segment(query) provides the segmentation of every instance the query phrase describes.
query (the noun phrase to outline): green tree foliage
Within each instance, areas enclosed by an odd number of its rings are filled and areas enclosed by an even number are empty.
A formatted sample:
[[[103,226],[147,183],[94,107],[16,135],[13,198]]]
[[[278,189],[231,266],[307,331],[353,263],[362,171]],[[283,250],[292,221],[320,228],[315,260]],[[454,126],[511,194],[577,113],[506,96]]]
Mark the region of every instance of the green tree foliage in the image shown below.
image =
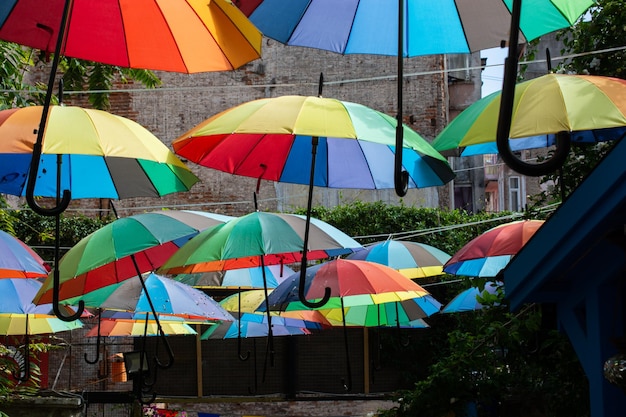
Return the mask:
[[[61,57],[59,64],[59,69],[62,74],[65,90],[84,91],[98,91],[89,95],[89,102],[95,108],[105,110],[109,108],[109,93],[116,81],[124,83],[134,80],[149,88],[155,87],[161,84],[160,80],[152,71],[111,66],[72,58]],[[0,66],[0,81],[3,93],[0,97],[0,109],[38,104],[42,104],[47,86],[44,84],[30,85],[25,82],[25,76],[34,65],[46,65],[50,57],[44,54],[35,54],[33,50],[13,43],[0,41],[0,54],[4,57]],[[58,97],[54,96],[53,103],[58,103]]]

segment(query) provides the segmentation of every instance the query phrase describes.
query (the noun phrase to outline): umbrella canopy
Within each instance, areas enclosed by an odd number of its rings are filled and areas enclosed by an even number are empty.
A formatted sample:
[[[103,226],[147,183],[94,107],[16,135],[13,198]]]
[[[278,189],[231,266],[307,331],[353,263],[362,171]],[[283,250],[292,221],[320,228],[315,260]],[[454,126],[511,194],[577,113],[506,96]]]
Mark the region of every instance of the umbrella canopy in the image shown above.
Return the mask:
[[[304,236],[306,225],[306,217],[300,215],[280,213],[254,212],[201,232],[172,255],[159,270],[159,272],[171,274],[205,272],[260,266],[262,261],[265,265],[277,264],[289,264],[299,261],[304,247]],[[333,226],[317,219],[311,219],[307,255],[308,259],[320,259],[350,253],[363,248],[360,244]]]
[[[96,325],[85,334],[86,337],[96,337],[100,336],[113,337],[157,336],[160,335],[156,321],[148,321],[148,326],[147,331],[145,319],[123,319],[101,318],[99,330]],[[165,335],[193,335],[198,334],[192,327],[185,323],[177,321],[172,321],[161,318],[159,322],[162,330]]]
[[[57,184],[58,158],[61,158],[61,187],[71,191],[73,198],[103,198],[120,199],[132,197],[158,197],[177,192],[186,191],[199,180],[158,138],[136,122],[104,111],[70,106],[51,106],[49,110],[34,195],[46,197],[57,197]],[[0,193],[24,196],[36,137],[33,133],[38,128],[42,115],[42,106],[31,106],[0,111],[0,138]]]
[[[430,245],[415,242],[394,240],[382,241],[366,246],[364,250],[348,255],[346,259],[361,260],[369,261],[385,265],[397,270],[408,278],[421,278],[439,275],[443,274],[442,269],[444,264],[450,259],[450,255]]]
[[[256,267],[191,274],[180,274],[173,277],[177,281],[196,287],[209,288],[215,287],[224,288],[239,288],[244,289],[259,288],[263,288],[263,284],[264,276],[268,288],[274,288],[286,278],[294,273],[292,269],[285,265],[270,265],[263,267]]]
[[[428,317],[440,311],[441,305],[432,295],[425,295],[425,296],[397,302],[391,302],[378,304],[360,305],[345,307],[343,313],[340,307],[329,309],[325,308],[318,310],[332,326],[342,326],[345,319],[346,326],[371,327],[389,327],[422,328],[429,327],[422,319]]]
[[[145,291],[140,279],[128,279],[120,283],[107,286],[87,293],[81,296],[68,299],[62,302],[70,305],[75,304],[81,299],[87,307],[116,310],[129,311],[136,313],[151,313],[173,315],[187,319],[218,320],[235,320],[232,316],[227,312],[214,300],[203,292],[185,284],[151,273],[144,279]],[[154,307],[154,312],[150,305],[150,299]],[[149,301],[146,295],[146,290],[149,295]]]
[[[285,44],[322,49],[344,54],[359,54],[398,55],[398,42],[399,4],[403,5],[403,43],[402,57],[436,54],[468,53],[500,46],[502,40],[508,39],[511,17],[510,2],[499,0],[464,1],[459,0],[426,4],[409,0],[389,2],[362,0],[338,3],[331,0],[308,0],[286,3],[280,0],[238,0],[240,6],[264,35]],[[542,0],[529,3],[533,6],[525,9],[520,22],[520,43],[533,40],[542,35],[572,25],[594,2],[590,0]]]
[[[59,263],[60,292],[59,300],[80,296],[95,290],[136,276],[140,273],[153,271],[159,267],[182,245],[202,230],[218,225],[233,218],[217,214],[195,211],[165,210],[134,215],[118,219],[106,225],[82,239],[63,256]],[[36,303],[49,302],[52,298],[52,277],[48,277],[36,299]]]
[[[49,334],[54,333],[82,328],[83,324],[79,321],[67,322],[49,314],[44,314],[30,313],[26,314],[18,313],[0,313],[0,335],[15,335],[13,336],[24,335]]]
[[[260,57],[262,37],[260,33],[229,0],[213,0],[209,2],[200,0],[136,1],[103,0],[94,2],[89,0],[73,0],[71,4],[61,55],[118,66],[185,73],[232,70]],[[62,0],[47,1],[41,0],[7,0],[0,8],[0,39],[17,43],[51,53],[55,51],[55,42],[62,24],[63,9],[66,2]]]
[[[50,269],[43,259],[30,247],[19,239],[0,229],[0,278],[31,278],[46,277]]]
[[[39,305],[32,304],[32,299],[42,285],[37,279],[12,278],[0,279],[0,315],[0,335],[23,335],[44,334],[75,329],[82,327],[82,323],[76,321],[68,323],[59,319],[51,314],[52,308],[51,304]]]
[[[330,288],[330,300],[321,309],[367,305],[407,300],[424,296],[429,294],[426,290],[392,268],[378,263],[359,260],[337,259],[312,266],[306,270],[304,293],[306,300],[318,300],[324,296],[325,288]],[[271,310],[299,310],[308,309],[299,300],[299,273],[282,283],[269,294],[268,300]],[[265,308],[261,305],[259,309]]]
[[[494,277],[507,265],[510,260],[528,241],[543,224],[544,220],[523,220],[505,223],[488,230],[464,245],[459,251],[455,253],[443,267],[443,271],[450,274],[477,277]]]
[[[178,155],[203,166],[238,175],[283,182],[335,188],[385,189],[394,187],[393,172],[390,168],[394,162],[396,119],[359,104],[326,98],[308,96],[282,96],[247,102],[211,117],[179,137],[171,144]],[[453,179],[454,175],[444,157],[436,151],[412,129],[404,125],[404,146],[402,150],[404,166],[410,177],[409,187],[417,188],[443,185]],[[309,172],[301,168],[311,166],[313,158],[312,150],[316,146],[313,184]],[[319,142],[312,146],[313,137]]]
[[[620,138],[626,131],[626,80],[600,76],[556,74],[548,74],[537,78],[516,84],[510,133],[511,145],[521,149],[519,145],[513,145],[521,138],[529,138],[539,135],[555,134],[559,132],[571,132],[570,139],[573,143],[592,143]],[[496,92],[479,100],[460,113],[435,139],[432,144],[437,150],[441,151],[479,144],[495,143],[501,97],[501,92]],[[555,142],[552,138],[544,136],[537,139],[524,139],[527,143],[522,148],[538,147],[531,141],[543,141],[543,146],[550,146]]]
[[[478,287],[473,286],[463,291],[453,298],[441,311],[443,313],[450,313],[472,311],[483,309],[483,305],[479,300],[486,298],[489,294],[494,295],[498,293],[498,291],[503,291],[504,288],[501,282],[495,282],[487,281],[482,289]]]

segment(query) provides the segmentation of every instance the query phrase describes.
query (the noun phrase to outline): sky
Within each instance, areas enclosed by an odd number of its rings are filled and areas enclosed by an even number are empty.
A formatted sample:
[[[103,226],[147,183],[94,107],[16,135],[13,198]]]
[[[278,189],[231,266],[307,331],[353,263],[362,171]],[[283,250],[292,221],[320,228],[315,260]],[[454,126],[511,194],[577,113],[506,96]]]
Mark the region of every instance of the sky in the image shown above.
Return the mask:
[[[502,48],[499,47],[481,51],[481,58],[487,57],[487,66],[482,73],[482,79],[483,83],[481,91],[481,97],[485,96],[502,89],[502,85],[504,69],[504,60],[508,53],[508,48]]]

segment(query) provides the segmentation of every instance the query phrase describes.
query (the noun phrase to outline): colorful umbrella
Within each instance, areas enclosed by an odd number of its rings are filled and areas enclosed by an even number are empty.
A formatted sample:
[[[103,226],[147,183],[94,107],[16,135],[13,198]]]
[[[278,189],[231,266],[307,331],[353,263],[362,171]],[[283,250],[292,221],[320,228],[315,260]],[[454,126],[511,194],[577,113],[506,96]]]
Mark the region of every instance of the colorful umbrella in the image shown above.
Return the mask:
[[[315,301],[323,297],[326,288],[330,288],[331,299],[321,309],[358,306],[400,301],[421,297],[429,294],[425,289],[391,267],[372,262],[360,260],[337,259],[315,265],[307,269],[306,274],[304,292],[306,299],[310,301]],[[271,310],[295,310],[308,309],[300,301],[298,296],[299,288],[299,282],[296,276],[292,276],[273,290],[268,299]]]
[[[488,294],[495,295],[500,291],[504,290],[503,284],[500,282],[495,282],[487,281],[482,289],[478,287],[473,286],[463,291],[453,298],[441,311],[443,313],[450,313],[470,311],[480,310],[484,307],[479,300],[489,296]]]
[[[348,255],[346,259],[363,260],[377,263],[391,267],[411,279],[429,277],[443,274],[442,270],[443,264],[449,260],[450,255],[430,245],[415,242],[394,240],[382,241],[366,246],[364,250]]]
[[[59,277],[60,283],[59,300],[77,297],[100,288],[135,277],[139,274],[155,270],[163,264],[177,249],[202,230],[224,223],[232,217],[207,212],[193,211],[164,210],[138,214],[115,220],[82,239],[63,256],[59,263]],[[52,280],[50,276],[35,299],[38,304],[52,301]]]
[[[53,197],[57,196],[57,174],[59,158],[61,162],[61,187],[71,191],[73,198],[103,198],[120,199],[132,197],[158,197],[177,192],[186,191],[199,180],[158,138],[134,121],[102,111],[70,106],[51,106],[48,115],[48,119],[34,192],[36,196]],[[43,113],[41,105],[0,111],[0,135],[3,139],[0,143],[0,192],[20,196],[25,195],[35,139],[33,132],[37,130]]]
[[[283,96],[274,98],[254,100],[240,105],[213,116],[182,135],[172,143],[175,152],[186,159],[204,166],[238,175],[283,182],[337,188],[381,189],[394,187],[393,174],[388,168],[394,163],[396,119],[362,105],[328,98],[300,96]],[[454,177],[447,161],[414,131],[405,125],[405,140],[402,152],[412,188],[444,185]],[[314,180],[303,167],[311,167]]]
[[[300,215],[281,213],[253,212],[201,232],[172,255],[159,270],[160,273],[175,274],[225,270],[275,264],[288,264],[300,261],[304,244],[304,236],[306,225],[305,217]],[[362,248],[360,244],[333,226],[317,219],[311,219],[307,256],[311,259],[319,259],[351,253]]]
[[[26,314],[22,313],[0,313],[0,335],[27,335],[48,334],[77,329],[84,327],[80,321],[66,322],[50,314],[46,314],[30,313]]]
[[[0,278],[31,278],[46,277],[50,269],[43,259],[32,249],[26,244],[17,238],[4,231],[0,230]]]
[[[226,322],[221,324],[213,325],[202,334],[201,340],[216,339],[249,338],[254,337],[269,337],[269,332],[267,319],[264,314],[244,313],[234,322]],[[272,335],[279,336],[307,335],[312,333],[305,325],[298,325],[296,320],[276,316],[272,318]]]
[[[358,53],[396,56],[398,63],[397,85],[398,99],[396,141],[396,148],[402,148],[404,132],[400,127],[403,119],[403,57],[436,54],[467,53],[502,45],[510,33],[509,44],[514,45],[535,39],[542,35],[571,25],[595,2],[591,0],[547,0],[533,1],[532,6],[521,13],[521,0],[514,0],[513,4],[500,0],[482,0],[478,3],[459,0],[429,4],[404,0],[386,3],[368,0],[345,2],[339,5],[331,0],[308,0],[286,4],[278,0],[241,0],[247,13],[266,36],[285,44],[311,47],[345,54]],[[396,153],[394,160],[394,183],[397,195],[404,196],[409,182],[406,172],[402,170],[403,153]],[[520,29],[522,40],[518,42]]]
[[[383,3],[373,0],[364,0],[338,3],[331,0],[308,0],[286,3],[279,0],[239,0],[240,7],[264,35],[285,44],[322,49],[343,54],[357,54],[398,55],[399,16],[403,16],[402,25],[402,56],[407,57],[436,54],[468,53],[500,46],[502,41],[508,38],[510,17],[510,1],[486,0],[469,2],[460,0],[428,4],[405,0]],[[524,11],[520,24],[522,35],[521,43],[535,39],[545,34],[572,25],[594,2],[590,0],[541,0],[530,3],[530,7]],[[399,3],[403,13],[399,14]]]
[[[115,0],[92,1],[86,0],[63,1],[23,0],[7,0],[0,9],[0,39],[17,43],[49,53],[55,52],[55,43],[59,35],[59,29],[65,26],[62,20],[65,5],[70,4],[69,16],[66,28],[61,37],[64,41],[61,49],[56,52],[66,56],[117,66],[187,73],[230,70],[261,57],[262,35],[230,1],[224,0],[199,1],[195,0],[181,0],[130,2]]]
[[[190,286],[155,274],[150,272],[143,280],[143,284],[140,279],[130,279],[89,292],[81,296],[68,299],[62,302],[70,305],[75,304],[82,299],[87,307],[143,313],[174,315],[182,318],[194,320],[217,320],[234,321],[233,317],[221,307],[219,303],[201,291]]]
[[[494,277],[507,265],[510,260],[527,242],[543,224],[544,220],[522,220],[506,223],[492,228],[467,243],[457,252],[451,258],[443,267],[443,271],[450,274],[474,277]]]
[[[515,86],[515,97],[509,137],[515,139],[570,131],[572,143],[592,143],[620,138],[626,131],[626,81],[621,79],[599,76],[556,74],[549,74],[520,83]],[[479,144],[496,143],[496,138],[501,96],[501,92],[496,92],[479,100],[460,113],[435,139],[432,144],[437,150],[441,151]],[[547,141],[544,136],[543,143],[548,146],[554,143],[549,137]],[[515,141],[511,141],[513,150]]]
[[[258,267],[244,268],[222,271],[218,271],[190,274],[179,274],[172,278],[178,281],[195,287],[208,288],[218,287],[223,288],[239,288],[244,289],[259,288],[263,288],[263,282],[264,276],[267,283],[268,288],[274,288],[287,277],[292,275],[294,272],[291,268],[285,265],[269,265],[262,268]]]
[[[155,336],[159,335],[159,326],[156,321],[148,321],[148,327],[146,327],[145,319],[123,319],[101,318],[100,327],[95,326],[84,335],[87,337],[96,337],[100,336],[113,337]],[[177,321],[172,321],[161,318],[159,323],[165,335],[193,335],[198,334],[192,327],[185,323]]]

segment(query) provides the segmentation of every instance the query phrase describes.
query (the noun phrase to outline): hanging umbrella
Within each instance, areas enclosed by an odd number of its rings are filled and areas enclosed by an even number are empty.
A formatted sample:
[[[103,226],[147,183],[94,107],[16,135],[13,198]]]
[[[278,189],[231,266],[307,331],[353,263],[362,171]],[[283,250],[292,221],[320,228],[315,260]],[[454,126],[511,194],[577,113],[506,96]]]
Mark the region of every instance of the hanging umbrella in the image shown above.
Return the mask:
[[[509,135],[512,149],[527,149],[552,145],[557,143],[551,133],[568,132],[572,143],[593,143],[621,138],[626,131],[626,80],[609,77],[585,75],[547,74],[540,77],[519,83],[515,88],[516,99],[513,105],[513,113]],[[437,150],[441,151],[481,144],[489,144],[497,151],[496,141],[498,121],[502,92],[495,92],[479,100],[460,113],[435,139],[432,144]]]
[[[494,277],[507,265],[510,260],[528,241],[543,224],[544,220],[522,220],[502,224],[487,231],[467,243],[457,252],[451,258],[443,267],[443,271],[450,274],[474,277]]]
[[[213,325],[202,334],[201,340],[216,339],[250,338],[257,337],[268,337],[269,333],[268,324],[265,314],[243,313],[240,317],[233,322],[226,322],[221,324]],[[276,315],[272,320],[272,334],[275,336],[284,336],[307,335],[312,333],[306,326],[298,326],[294,319],[294,322]]]
[[[112,310],[127,311],[143,314],[157,314],[174,315],[178,317],[193,320],[218,320],[233,321],[233,317],[221,307],[219,303],[201,291],[190,286],[150,272],[143,280],[144,286],[139,279],[130,279],[95,290],[78,297],[73,297],[62,302],[69,305],[75,304],[82,299],[87,307]],[[150,300],[154,307],[154,312],[150,304]],[[147,293],[151,297],[148,301]]]
[[[106,225],[82,239],[63,256],[59,263],[59,277],[60,281],[59,296],[60,301],[80,296],[103,287],[135,277],[139,274],[156,270],[180,247],[201,231],[223,223],[233,217],[206,212],[194,211],[164,210],[146,213],[142,213],[118,219]],[[35,299],[35,303],[50,302],[52,298],[52,279],[49,277]]]
[[[480,3],[463,1],[440,2],[426,6],[422,3],[405,0],[388,3],[363,0],[338,4],[329,0],[308,0],[300,2],[283,3],[279,0],[240,0],[239,3],[264,35],[285,44],[310,47],[345,54],[395,55],[398,61],[397,88],[398,102],[396,140],[396,148],[402,148],[404,133],[400,126],[403,119],[403,57],[437,54],[469,53],[502,45],[508,37],[510,45],[517,45],[520,30],[522,42],[528,42],[545,34],[571,25],[595,2],[591,0],[549,0],[533,1],[532,7],[521,12],[521,0],[515,0],[512,9],[503,0],[481,0]],[[397,195],[405,195],[409,182],[406,172],[402,170],[403,153],[396,153],[394,160],[394,183]]]
[[[500,282],[495,282],[487,281],[482,289],[474,286],[464,290],[452,299],[441,311],[441,313],[451,313],[480,310],[484,308],[483,304],[479,301],[491,295],[495,295],[500,291],[504,290],[503,284]]]
[[[202,231],[179,249],[165,262],[158,272],[170,274],[190,273],[225,270],[267,265],[289,264],[299,262],[302,256],[303,242],[306,225],[305,216],[285,213],[254,212],[231,220],[221,225]],[[307,255],[308,259],[321,259],[351,253],[363,248],[360,244],[338,229],[317,219],[311,219],[309,241]]]
[[[335,188],[385,189],[393,187],[393,174],[385,170],[394,160],[396,121],[391,117],[359,104],[327,98],[308,96],[283,96],[274,98],[254,100],[229,109],[206,120],[182,135],[172,143],[175,152],[186,159],[204,166],[238,175],[283,182]],[[412,188],[444,185],[454,177],[445,158],[433,150],[430,145],[413,130],[404,125],[405,141],[402,151]],[[312,176],[305,170],[303,166],[310,166]]]
[[[285,3],[279,0],[239,0],[237,3],[264,35],[285,44],[326,50],[342,54],[371,54],[396,56],[398,51],[398,30],[399,4],[402,4],[402,56],[407,57],[436,54],[463,54],[500,46],[502,41],[508,39],[510,16],[509,2],[498,0],[488,0],[468,2],[459,0],[427,5],[417,2],[405,0],[383,3],[370,0],[362,0],[338,4],[330,0],[309,0]],[[525,12],[520,23],[522,42],[530,41],[543,35],[572,25],[594,2],[589,0],[541,0],[532,3],[532,8]]]
[[[135,2],[74,0],[70,2],[34,0],[8,0],[0,10],[0,39],[21,44],[49,53],[55,53],[55,42],[59,34],[59,28],[66,26],[62,37],[64,41],[58,54],[116,66],[187,73],[231,70],[260,57],[262,37],[260,33],[230,1],[220,0],[204,1],[182,0]],[[70,5],[67,26],[62,22],[65,3]]]
[[[373,305],[386,303],[395,304],[402,301],[423,297],[429,294],[426,290],[391,267],[372,262],[358,260],[336,259],[308,268],[306,272],[304,284],[300,284],[300,280],[296,277],[286,280],[270,293],[265,306],[260,306],[259,310],[266,308],[273,310],[303,310],[309,308],[302,300],[301,294],[307,300],[314,303],[321,298],[327,298],[328,302],[316,309],[337,309],[341,316],[341,321],[344,331],[344,340],[346,356],[347,376],[347,381],[343,381],[344,389],[350,391],[352,384],[352,380],[347,333],[348,322],[345,318],[347,309],[352,307]],[[399,319],[395,322],[399,326]]]
[[[171,277],[175,280],[195,287],[208,288],[238,288],[242,289],[263,288],[263,280],[265,276],[268,288],[274,288],[286,278],[294,273],[293,269],[285,265],[268,265],[262,268],[258,267],[244,268],[229,270],[208,272],[191,274],[181,274]]]
[[[99,337],[97,336],[116,337],[155,336],[159,336],[159,331],[157,323],[149,320],[147,331],[146,326],[145,319],[123,319],[101,318],[100,329],[96,325],[85,334],[86,337]],[[184,322],[167,320],[162,318],[159,323],[165,335],[194,335],[198,333],[190,326]]]
[[[30,247],[19,239],[0,229],[0,278],[31,278],[46,277],[50,269],[46,262]]]
[[[363,260],[377,263],[388,266],[397,270],[408,278],[421,278],[434,276],[443,274],[442,270],[443,264],[449,260],[450,255],[430,245],[415,242],[394,240],[378,241],[367,246],[361,251],[348,255],[345,259]]]
[[[19,372],[13,376],[20,381],[27,381],[30,377],[30,335],[41,334],[47,334],[76,329],[83,327],[80,321],[66,322],[52,315],[52,304],[40,305],[38,306],[32,303],[32,299],[42,285],[36,278],[5,278],[0,280],[0,320],[0,335],[25,335],[23,354],[24,362],[20,364]]]
[[[57,164],[61,161],[61,187],[71,191],[73,198],[106,198],[119,199],[133,197],[157,197],[172,193],[189,190],[198,179],[158,138],[134,121],[99,110],[68,106],[50,106],[34,196],[55,197],[57,193]],[[37,130],[42,113],[42,106],[33,106],[0,111],[0,164],[0,192],[20,196],[25,195],[35,139],[32,131]]]

